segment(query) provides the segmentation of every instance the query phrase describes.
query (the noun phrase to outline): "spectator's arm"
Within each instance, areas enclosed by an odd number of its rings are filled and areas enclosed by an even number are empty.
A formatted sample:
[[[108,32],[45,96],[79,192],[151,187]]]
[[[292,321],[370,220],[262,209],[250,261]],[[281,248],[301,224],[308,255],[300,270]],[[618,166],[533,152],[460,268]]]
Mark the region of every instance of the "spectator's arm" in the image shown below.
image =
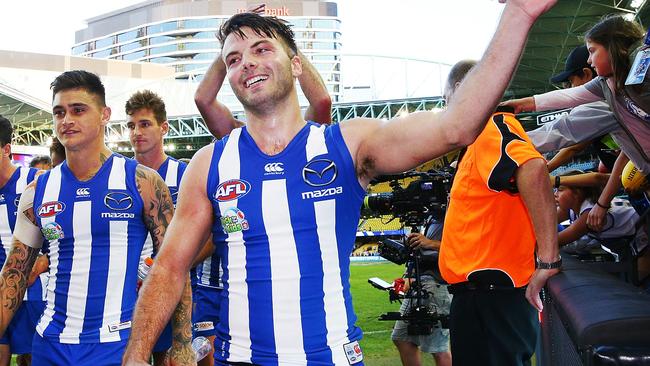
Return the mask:
[[[556,169],[560,166],[565,164],[571,160],[575,155],[585,150],[592,142],[590,141],[585,141],[569,147],[561,149],[547,164],[548,171],[551,172]]]
[[[573,187],[604,187],[607,183],[610,177],[610,173],[604,173],[590,172],[587,173],[569,176],[560,176],[560,184],[564,186]],[[550,176],[550,180],[552,184],[554,184],[556,176]]]
[[[332,101],[325,84],[321,76],[314,66],[303,53],[299,51],[298,54],[302,64],[302,73],[298,78],[302,90],[309,103],[304,118],[321,124],[327,124],[331,123],[331,113]]]
[[[586,212],[582,214],[581,213],[580,217],[564,230],[558,233],[558,242],[560,246],[564,246],[577,240],[584,235],[588,233],[587,221],[588,213]]]
[[[629,159],[622,151],[618,157],[614,165],[610,176],[596,204],[589,213],[589,216],[587,220],[587,224],[590,229],[597,232],[602,230],[605,220],[607,209],[600,206],[609,207],[612,200],[622,185],[621,176],[623,170]]]

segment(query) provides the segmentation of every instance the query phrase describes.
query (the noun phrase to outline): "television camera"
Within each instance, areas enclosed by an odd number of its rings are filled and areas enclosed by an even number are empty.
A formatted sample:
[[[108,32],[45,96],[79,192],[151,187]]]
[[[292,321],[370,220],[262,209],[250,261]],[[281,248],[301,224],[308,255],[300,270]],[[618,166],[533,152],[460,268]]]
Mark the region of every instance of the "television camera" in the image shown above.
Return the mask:
[[[446,169],[424,172],[407,172],[399,175],[381,176],[370,183],[388,182],[392,192],[367,195],[364,201],[362,217],[389,215],[399,219],[404,227],[408,227],[413,232],[420,232],[431,219],[443,222],[453,175],[450,168]],[[389,292],[389,300],[393,302],[402,299],[410,299],[410,307],[404,313],[390,312],[380,315],[379,320],[401,320],[407,322],[407,332],[412,335],[430,335],[435,326],[448,327],[448,315],[438,314],[436,309],[430,309],[424,302],[431,294],[424,290],[421,283],[421,268],[434,268],[434,276],[439,281],[444,283],[437,268],[437,251],[422,249],[412,250],[407,242],[407,237],[403,236],[400,240],[380,238],[378,248],[379,254],[384,258],[399,265],[407,264],[406,276],[408,282],[411,278],[415,279],[404,293],[401,286],[394,286],[377,278],[372,278],[367,281],[375,287]],[[410,179],[409,183],[403,188],[401,181]]]

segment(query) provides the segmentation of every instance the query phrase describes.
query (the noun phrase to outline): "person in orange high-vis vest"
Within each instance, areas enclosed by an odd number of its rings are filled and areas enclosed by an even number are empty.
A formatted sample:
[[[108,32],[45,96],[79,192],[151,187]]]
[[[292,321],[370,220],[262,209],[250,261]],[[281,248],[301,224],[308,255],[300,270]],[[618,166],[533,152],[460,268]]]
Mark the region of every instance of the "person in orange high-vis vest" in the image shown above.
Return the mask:
[[[522,127],[513,114],[496,110],[475,142],[462,151],[451,190],[449,207],[446,216],[439,261],[441,274],[450,285],[448,290],[454,295],[450,311],[450,340],[454,365],[528,365],[534,352],[538,328],[536,309],[541,312],[539,293],[547,278],[558,272],[561,260],[558,254],[555,205],[545,160],[534,148]],[[474,65],[474,61],[461,61],[452,68],[444,95],[449,100],[465,75]]]

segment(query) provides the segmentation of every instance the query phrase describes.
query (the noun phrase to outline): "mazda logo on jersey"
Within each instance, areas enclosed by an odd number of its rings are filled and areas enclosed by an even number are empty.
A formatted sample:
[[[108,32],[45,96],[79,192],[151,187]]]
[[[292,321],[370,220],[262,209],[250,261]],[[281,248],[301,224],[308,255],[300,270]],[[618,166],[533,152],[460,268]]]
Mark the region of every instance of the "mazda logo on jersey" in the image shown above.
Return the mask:
[[[37,212],[38,216],[43,218],[55,216],[61,213],[65,210],[65,204],[61,202],[57,201],[51,201],[42,204],[38,207]]]
[[[304,182],[311,186],[316,187],[325,186],[333,182],[337,176],[337,169],[335,163],[328,159],[316,159],[308,162],[303,168],[302,175]]]
[[[238,199],[246,195],[251,189],[251,185],[247,181],[239,179],[235,179],[233,180],[225,181],[218,186],[215,195],[215,199],[220,202],[224,202],[233,200]]]
[[[105,206],[113,210],[122,211],[130,209],[133,205],[133,200],[131,196],[126,193],[122,192],[109,192],[104,198],[104,202]]]

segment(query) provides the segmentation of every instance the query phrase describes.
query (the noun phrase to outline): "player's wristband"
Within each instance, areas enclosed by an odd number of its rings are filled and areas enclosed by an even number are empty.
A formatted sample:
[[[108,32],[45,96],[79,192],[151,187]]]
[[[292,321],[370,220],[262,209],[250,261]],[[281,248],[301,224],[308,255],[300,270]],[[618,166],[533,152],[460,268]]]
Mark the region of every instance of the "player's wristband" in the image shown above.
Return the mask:
[[[606,205],[608,206],[603,205],[598,201],[596,201],[596,204],[600,207],[607,210],[612,207],[610,206],[612,205]]]

